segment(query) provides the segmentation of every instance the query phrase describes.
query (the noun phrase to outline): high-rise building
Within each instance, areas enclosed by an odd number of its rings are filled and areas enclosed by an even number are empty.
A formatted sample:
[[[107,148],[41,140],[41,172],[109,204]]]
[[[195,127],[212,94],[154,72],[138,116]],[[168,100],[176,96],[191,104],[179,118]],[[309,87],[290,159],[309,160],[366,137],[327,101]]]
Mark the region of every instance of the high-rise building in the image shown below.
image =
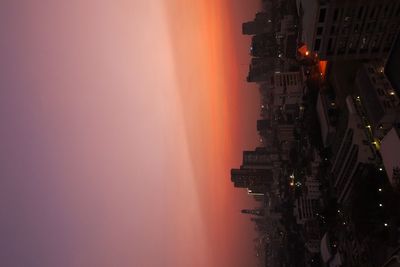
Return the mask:
[[[348,114],[344,119],[346,127],[341,131],[337,132],[335,140],[338,144],[333,146],[339,147],[330,170],[330,175],[337,193],[338,201],[340,203],[344,203],[349,200],[355,186],[364,176],[368,174],[369,168],[375,164],[377,159],[375,151],[374,142],[371,138],[368,133],[369,130],[364,127],[361,115],[352,97],[348,96],[346,99]]]
[[[357,74],[355,84],[360,97],[360,101],[365,111],[365,114],[369,124],[367,126],[371,131],[374,137],[381,140],[385,134],[389,131],[400,117],[400,100],[397,93],[384,74],[383,62],[379,61],[372,61],[362,65]]]
[[[304,224],[308,221],[314,218],[319,211],[321,205],[319,200],[303,196],[299,196],[295,201],[294,206],[294,211],[293,213],[296,218],[297,225],[298,224]]]
[[[265,148],[260,147],[253,151],[243,151],[243,160],[242,164],[246,166],[258,166],[269,165],[271,162],[271,158],[270,160],[269,154]]]
[[[261,120],[257,120],[257,131],[259,131],[259,132],[267,130],[271,128],[271,121],[267,119],[263,119]]]
[[[265,57],[263,58],[252,58],[251,62],[249,66],[249,70],[247,80],[249,82],[261,82],[266,81],[270,79],[279,63],[277,59],[272,57]]]
[[[259,12],[258,14],[257,12],[255,19],[252,21],[246,22],[242,24],[242,33],[248,35],[262,34],[263,33],[271,32],[273,28],[272,18],[271,14],[270,14],[266,12]]]
[[[274,87],[274,106],[282,107],[288,105],[297,105],[302,102],[303,90],[303,84],[302,77],[300,72],[275,72],[273,77]]]
[[[231,172],[231,180],[234,184],[235,187],[246,188],[248,188],[254,186],[258,186],[271,185],[273,182],[273,174],[272,170],[266,169],[246,169],[240,168],[242,169],[232,169]]]
[[[321,90],[320,90],[318,94],[316,109],[320,126],[323,145],[326,147],[330,146],[333,140],[336,131],[335,127],[337,118],[338,111],[337,113],[336,103],[331,99]]]
[[[276,57],[278,56],[278,52],[276,38],[274,34],[268,33],[263,33],[265,34],[260,34],[252,36],[252,41],[250,51],[251,55],[255,57]]]
[[[309,49],[315,51],[321,59],[331,60],[350,59],[364,59],[381,58],[388,54],[400,24],[400,1],[386,0],[297,0],[297,8],[299,16],[302,22],[302,39]]]

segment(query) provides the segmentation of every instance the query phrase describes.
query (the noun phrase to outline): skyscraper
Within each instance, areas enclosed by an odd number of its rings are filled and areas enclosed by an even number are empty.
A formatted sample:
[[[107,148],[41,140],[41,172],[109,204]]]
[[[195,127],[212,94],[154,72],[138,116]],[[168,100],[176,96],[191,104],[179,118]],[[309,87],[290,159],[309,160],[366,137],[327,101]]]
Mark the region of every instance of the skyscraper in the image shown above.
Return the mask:
[[[231,172],[231,181],[234,182],[234,187],[247,188],[252,186],[256,186],[269,185],[273,182],[273,174],[271,170],[267,169],[246,169],[242,168],[240,169],[232,169]]]

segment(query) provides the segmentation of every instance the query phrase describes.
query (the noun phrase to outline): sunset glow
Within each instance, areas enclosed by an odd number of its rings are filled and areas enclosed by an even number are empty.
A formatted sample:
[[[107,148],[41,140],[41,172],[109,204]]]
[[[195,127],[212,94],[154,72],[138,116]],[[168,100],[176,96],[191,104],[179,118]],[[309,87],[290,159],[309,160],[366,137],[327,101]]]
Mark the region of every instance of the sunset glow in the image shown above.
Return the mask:
[[[253,261],[252,231],[247,218],[240,215],[240,208],[253,207],[245,192],[233,189],[230,183],[229,169],[240,162],[242,149],[254,148],[257,138],[254,120],[258,113],[257,90],[245,83],[246,68],[241,65],[249,62],[246,53],[249,40],[241,36],[240,22],[252,18],[258,7],[258,1],[198,1],[170,0],[146,1],[108,1],[74,0],[63,2],[45,0],[39,5],[33,1],[5,1],[0,4],[0,33],[6,37],[0,43],[3,60],[1,64],[0,121],[3,130],[0,134],[2,179],[0,183],[1,206],[1,233],[2,237],[0,257],[6,266],[244,266]]]

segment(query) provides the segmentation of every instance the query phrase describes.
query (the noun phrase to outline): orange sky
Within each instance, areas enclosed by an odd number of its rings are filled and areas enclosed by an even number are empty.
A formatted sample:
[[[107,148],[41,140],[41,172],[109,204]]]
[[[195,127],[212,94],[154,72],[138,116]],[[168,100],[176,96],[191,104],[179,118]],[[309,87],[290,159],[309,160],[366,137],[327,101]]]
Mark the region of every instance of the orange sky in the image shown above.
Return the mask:
[[[0,89],[0,160],[1,179],[0,184],[0,246],[0,265],[9,266],[222,266],[247,266],[252,257],[252,231],[249,219],[238,212],[252,205],[244,191],[233,188],[229,176],[230,168],[239,166],[243,149],[253,149],[257,140],[255,122],[258,111],[258,93],[254,85],[246,84],[249,38],[241,36],[241,21],[253,19],[259,1],[195,1],[173,0],[142,1],[120,0],[74,0],[66,1],[42,0],[41,5],[29,0],[16,1],[1,1],[0,6],[0,35],[8,37],[1,40]]]
[[[241,250],[245,251],[245,255],[252,253],[251,234],[252,226],[243,222],[248,219],[231,214],[250,204],[246,195],[241,192],[233,190],[229,177],[229,169],[240,164],[242,147],[253,148],[256,142],[255,125],[258,109],[257,89],[244,83],[248,63],[247,52],[249,40],[241,36],[241,25],[243,21],[252,19],[258,7],[258,1],[243,3],[228,1],[210,1],[191,3],[185,1],[175,1],[175,5],[166,5],[169,12],[170,30],[174,46],[174,56],[184,113],[186,130],[189,142],[191,161],[193,162],[203,216],[207,220],[209,243],[217,247],[214,254],[222,266],[243,266],[245,260],[239,263],[236,257],[229,261],[229,256]],[[243,133],[242,128],[249,128],[250,132]],[[228,246],[229,242],[236,244]],[[248,256],[242,258],[247,261]]]

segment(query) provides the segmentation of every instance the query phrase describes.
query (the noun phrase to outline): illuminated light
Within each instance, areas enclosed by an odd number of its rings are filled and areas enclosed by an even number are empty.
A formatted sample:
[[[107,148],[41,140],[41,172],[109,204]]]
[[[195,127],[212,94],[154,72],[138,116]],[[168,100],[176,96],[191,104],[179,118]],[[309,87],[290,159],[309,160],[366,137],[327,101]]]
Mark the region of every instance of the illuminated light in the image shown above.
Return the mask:
[[[383,168],[381,167],[380,166],[379,171],[383,171]]]
[[[325,76],[326,74],[328,61],[319,61],[318,65],[319,67],[319,69],[321,76]]]
[[[306,51],[305,54],[307,57],[309,55],[309,51]]]
[[[294,182],[290,182],[290,186],[294,186]]]
[[[368,128],[371,128],[371,126],[369,125],[365,126]]]
[[[260,140],[261,144],[263,141],[261,138]]]
[[[380,188],[377,190],[380,192],[382,192],[382,189]]]
[[[336,211],[339,213],[342,211],[338,210]]]
[[[384,223],[384,226],[387,227],[389,225],[386,223]]]
[[[394,91],[390,91],[390,93],[389,94],[393,96],[394,94],[395,96],[395,92]]]
[[[381,203],[380,202],[379,207],[383,207],[383,204]]]

